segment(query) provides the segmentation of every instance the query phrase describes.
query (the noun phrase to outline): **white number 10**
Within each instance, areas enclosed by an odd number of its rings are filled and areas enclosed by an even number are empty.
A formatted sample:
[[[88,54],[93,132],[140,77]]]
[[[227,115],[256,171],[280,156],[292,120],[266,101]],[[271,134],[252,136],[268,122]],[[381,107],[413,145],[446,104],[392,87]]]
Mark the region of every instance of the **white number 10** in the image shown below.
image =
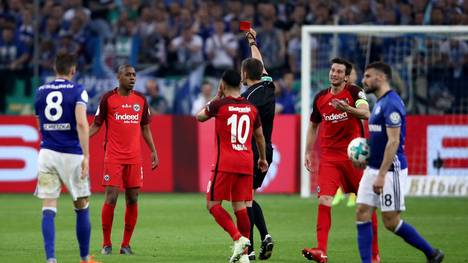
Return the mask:
[[[53,91],[48,94],[46,98],[46,102],[47,104],[45,108],[44,113],[46,118],[51,121],[55,121],[59,120],[63,113],[63,108],[62,110],[61,104],[63,100],[63,96],[61,92],[59,91]],[[55,108],[55,114],[52,114],[51,110]],[[56,100],[54,103],[54,98],[56,98]]]
[[[232,126],[231,127],[231,142],[234,143],[238,142],[244,145],[247,139],[250,127],[250,120],[248,116],[249,115],[241,115],[241,116],[238,121],[238,116],[237,114],[233,114],[228,120],[227,124]]]

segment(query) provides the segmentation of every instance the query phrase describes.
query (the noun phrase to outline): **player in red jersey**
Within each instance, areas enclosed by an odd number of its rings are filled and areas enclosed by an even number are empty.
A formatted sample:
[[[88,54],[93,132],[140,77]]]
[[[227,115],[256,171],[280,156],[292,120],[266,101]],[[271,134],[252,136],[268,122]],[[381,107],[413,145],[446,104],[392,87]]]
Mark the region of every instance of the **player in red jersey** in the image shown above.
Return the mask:
[[[104,173],[102,185],[106,187],[105,194],[105,202],[102,208],[103,247],[101,251],[102,254],[112,254],[111,233],[115,207],[121,186],[125,189],[126,204],[124,236],[121,245],[120,254],[133,254],[130,245],[130,240],[137,221],[138,210],[137,199],[143,180],[143,174],[140,144],[140,136],[142,135],[152,154],[152,169],[156,168],[159,163],[150,128],[150,113],[145,95],[133,90],[136,80],[135,69],[129,65],[121,65],[118,70],[119,87],[108,92],[103,95],[93,123],[90,128],[90,137],[98,132],[105,121],[106,127],[106,138],[104,164]]]
[[[331,227],[331,208],[333,197],[340,185],[345,193],[357,193],[360,180],[363,171],[353,166],[347,155],[347,147],[350,141],[357,137],[364,137],[364,130],[361,119],[368,119],[370,112],[364,91],[357,86],[348,83],[352,67],[351,63],[341,58],[331,59],[331,66],[329,74],[330,87],[319,92],[315,97],[306,140],[305,165],[308,170],[312,171],[311,152],[317,137],[317,131],[320,124],[320,130],[318,136],[320,147],[319,155],[320,159],[318,170],[318,185],[317,190],[319,201],[316,230],[317,242],[317,248],[304,248],[302,252],[307,259],[322,263],[328,261],[327,252],[328,235]],[[373,262],[379,262],[377,236],[375,234],[373,249]],[[373,227],[377,235],[377,227],[375,212],[373,218]]]
[[[265,141],[258,112],[255,106],[240,95],[240,74],[233,70],[226,70],[223,75],[217,94],[197,115],[198,121],[203,122],[215,116],[216,142],[216,155],[212,175],[207,187],[207,208],[220,226],[228,232],[234,241],[233,253],[229,262],[249,262],[248,256],[245,252],[250,243],[249,239],[250,231],[250,223],[246,208],[246,202],[252,200],[253,170],[254,165],[251,139],[254,135],[259,153],[258,167],[264,172],[269,168],[266,159]],[[222,200],[231,201],[237,220],[237,227],[229,214],[221,205]]]

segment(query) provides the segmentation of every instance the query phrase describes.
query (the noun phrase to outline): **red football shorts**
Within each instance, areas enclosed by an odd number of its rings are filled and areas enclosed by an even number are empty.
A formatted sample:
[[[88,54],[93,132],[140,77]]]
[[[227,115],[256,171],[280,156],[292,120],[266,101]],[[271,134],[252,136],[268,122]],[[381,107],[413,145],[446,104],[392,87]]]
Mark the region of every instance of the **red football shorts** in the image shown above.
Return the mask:
[[[234,202],[243,201],[252,201],[252,192],[253,182],[252,175],[231,173],[219,172],[212,172],[211,178],[209,182],[208,182],[206,198],[210,201],[220,201],[225,200]]]
[[[353,166],[352,162],[348,160],[344,161],[327,161],[322,160],[319,165],[318,172],[318,185],[317,190],[318,196],[325,195],[334,196],[338,188],[341,187],[344,193],[357,193],[359,187],[359,183],[363,173],[363,170],[360,169]]]
[[[128,188],[140,188],[143,183],[143,169],[141,164],[128,164],[108,163],[104,163],[104,174],[102,182],[102,186],[112,186]]]

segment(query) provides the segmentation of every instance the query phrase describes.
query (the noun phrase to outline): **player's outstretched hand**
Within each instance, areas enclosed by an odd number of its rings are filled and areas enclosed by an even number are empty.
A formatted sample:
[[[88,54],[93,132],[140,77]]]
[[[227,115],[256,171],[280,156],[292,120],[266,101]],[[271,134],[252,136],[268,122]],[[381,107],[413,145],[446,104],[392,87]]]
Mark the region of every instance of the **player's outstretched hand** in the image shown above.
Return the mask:
[[[259,159],[258,161],[258,165],[259,169],[263,172],[266,172],[268,169],[268,162],[264,159]]]
[[[80,178],[83,179],[84,179],[88,176],[89,172],[89,157],[84,157],[82,161],[81,167],[82,171],[81,169],[81,174]]]
[[[344,112],[346,112],[348,107],[350,107],[348,103],[346,101],[338,99],[334,98],[336,99],[332,99],[331,103],[334,108],[340,110]]]
[[[385,175],[382,175],[379,173],[375,180],[373,184],[373,191],[378,195],[380,195],[383,191],[383,189],[385,181]]]
[[[153,170],[159,166],[159,160],[156,152],[152,152],[152,168]]]
[[[256,31],[254,29],[250,28],[249,31],[247,31],[245,36],[247,41],[248,41],[249,44],[256,41]]]

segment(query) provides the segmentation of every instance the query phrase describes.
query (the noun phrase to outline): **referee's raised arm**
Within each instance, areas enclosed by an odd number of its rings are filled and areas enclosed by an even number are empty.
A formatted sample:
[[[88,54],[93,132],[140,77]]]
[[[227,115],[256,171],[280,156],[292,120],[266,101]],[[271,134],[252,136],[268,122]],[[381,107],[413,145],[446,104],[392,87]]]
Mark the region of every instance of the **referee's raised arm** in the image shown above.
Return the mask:
[[[250,28],[249,31],[246,32],[246,38],[249,44],[251,51],[252,58],[254,58],[260,60],[262,63],[264,65],[264,64],[260,51],[257,46],[256,39],[256,32],[254,29]],[[263,74],[268,74],[264,66],[263,66]]]

